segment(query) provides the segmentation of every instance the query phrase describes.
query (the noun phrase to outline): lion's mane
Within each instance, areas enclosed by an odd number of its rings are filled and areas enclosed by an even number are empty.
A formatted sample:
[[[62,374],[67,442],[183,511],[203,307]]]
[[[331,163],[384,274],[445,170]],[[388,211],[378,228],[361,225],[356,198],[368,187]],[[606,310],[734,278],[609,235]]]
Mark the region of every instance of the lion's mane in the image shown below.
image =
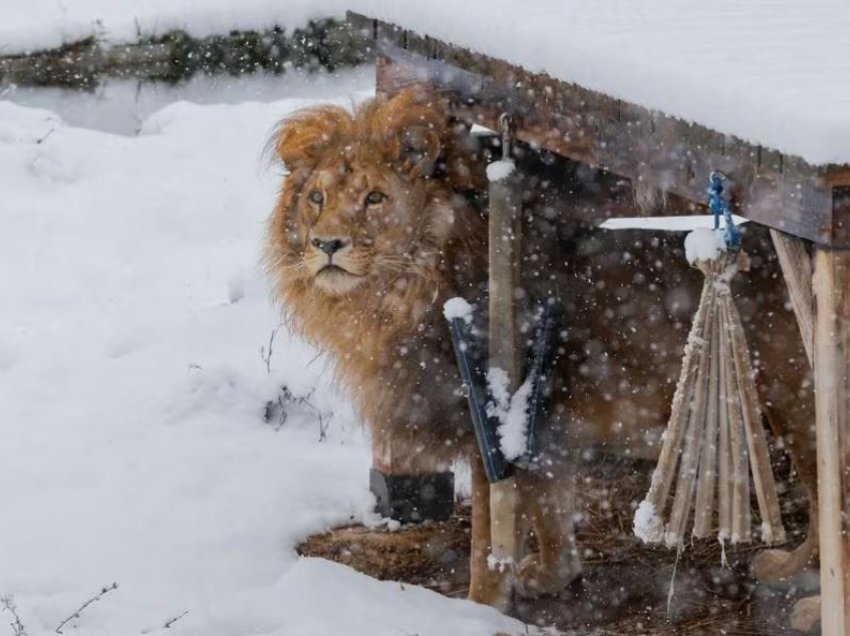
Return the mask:
[[[485,277],[486,225],[471,194],[483,186],[482,164],[465,126],[450,123],[440,103],[424,101],[421,93],[410,90],[390,100],[374,98],[350,112],[334,105],[303,109],[282,121],[270,145],[289,170],[267,229],[266,263],[289,326],[334,358],[338,380],[349,388],[366,423],[371,427],[377,448],[391,441],[395,457],[426,454],[447,460],[469,450],[470,424],[455,365],[448,331],[440,310],[445,300],[460,293],[468,298],[481,292],[475,282]],[[304,253],[308,231],[299,215],[299,201],[311,173],[318,169],[343,172],[366,161],[377,168],[386,167],[425,185],[425,199],[413,201],[415,246],[406,264],[397,271],[374,274],[351,294],[335,296],[320,293],[297,266]]]

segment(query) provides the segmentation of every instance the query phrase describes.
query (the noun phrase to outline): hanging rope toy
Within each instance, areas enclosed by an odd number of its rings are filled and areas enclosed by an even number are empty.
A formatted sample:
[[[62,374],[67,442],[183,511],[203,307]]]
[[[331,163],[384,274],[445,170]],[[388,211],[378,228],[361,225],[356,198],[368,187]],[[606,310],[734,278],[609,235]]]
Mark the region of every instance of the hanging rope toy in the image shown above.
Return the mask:
[[[724,174],[712,172],[709,203],[714,216],[714,229],[699,229],[689,233],[684,242],[687,260],[706,276],[696,315],[685,346],[683,362],[661,451],[648,493],[634,515],[634,534],[647,543],[665,543],[668,547],[683,548],[688,524],[692,518],[691,535],[698,538],[709,536],[715,528],[719,542],[743,543],[752,540],[750,488],[755,491],[761,525],[761,539],[768,544],[785,541],[785,535],[757,396],[753,370],[741,320],[732,298],[730,284],[737,271],[748,268],[749,259],[741,250],[740,232],[734,225],[729,204],[722,196]],[[725,230],[720,227],[720,216],[725,219]]]

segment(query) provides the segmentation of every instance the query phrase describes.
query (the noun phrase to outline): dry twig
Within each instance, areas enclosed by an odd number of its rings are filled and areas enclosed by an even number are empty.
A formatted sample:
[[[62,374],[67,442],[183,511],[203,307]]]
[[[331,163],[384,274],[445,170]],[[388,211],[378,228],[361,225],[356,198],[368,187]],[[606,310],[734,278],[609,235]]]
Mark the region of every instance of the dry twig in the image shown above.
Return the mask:
[[[17,608],[14,602],[14,596],[6,596],[1,598],[0,599],[0,605],[2,605],[2,611],[7,611],[13,616],[13,621],[9,624],[12,628],[14,636],[27,636],[24,625],[17,613]]]
[[[269,341],[267,346],[261,346],[260,353],[261,358],[265,364],[267,374],[271,374],[271,362],[273,355],[273,346],[276,335],[282,325],[279,325],[271,331]]]
[[[165,629],[169,629],[178,621],[184,617],[189,614],[189,610],[185,610],[185,611],[178,615],[170,619],[165,622],[163,628]]]
[[[62,629],[67,623],[76,618],[79,618],[83,610],[93,603],[99,600],[108,593],[118,588],[118,584],[114,582],[110,585],[102,588],[98,594],[88,600],[82,605],[72,614],[66,618],[56,627],[55,632],[59,634],[63,634]]]

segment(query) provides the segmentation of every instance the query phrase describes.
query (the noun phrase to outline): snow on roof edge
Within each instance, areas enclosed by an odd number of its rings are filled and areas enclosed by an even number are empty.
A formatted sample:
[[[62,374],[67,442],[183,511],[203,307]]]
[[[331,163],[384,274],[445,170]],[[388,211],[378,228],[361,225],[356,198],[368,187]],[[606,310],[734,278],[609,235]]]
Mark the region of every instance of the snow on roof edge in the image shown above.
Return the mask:
[[[599,0],[591,4],[575,0],[527,0],[523,3],[503,0],[472,0],[461,14],[453,0],[433,0],[426,4],[389,3],[384,0],[350,0],[352,10],[539,73],[595,91],[795,157],[817,166],[850,163],[850,50],[850,5],[836,0],[812,0],[806,3],[784,0],[767,3],[741,3],[736,0],[716,0],[710,3],[682,5],[674,0],[635,0],[626,6],[617,0]]]

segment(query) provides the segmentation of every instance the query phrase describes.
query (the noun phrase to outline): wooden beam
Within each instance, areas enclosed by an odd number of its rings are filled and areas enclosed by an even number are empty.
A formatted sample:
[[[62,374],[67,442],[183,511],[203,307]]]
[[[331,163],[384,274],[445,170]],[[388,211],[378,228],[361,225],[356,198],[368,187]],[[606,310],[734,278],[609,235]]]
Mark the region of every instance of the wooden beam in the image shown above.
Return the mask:
[[[519,286],[519,262],[521,251],[521,198],[516,171],[510,175],[490,182],[489,210],[489,366],[491,371],[498,368],[507,373],[509,382],[508,389],[512,395],[519,387],[522,370],[520,340],[517,323],[515,293]],[[504,570],[505,576],[500,598],[494,599],[497,607],[506,609],[510,604],[514,581],[514,570],[519,561],[518,491],[515,476],[490,485],[491,535],[491,555],[494,561],[494,566]]]
[[[511,112],[515,122],[515,138],[587,164],[603,168],[635,182],[639,180],[697,203],[705,202],[705,183],[712,169],[722,170],[732,178],[732,190],[741,215],[770,227],[826,246],[850,247],[850,186],[833,182],[829,175],[846,173],[847,166],[813,166],[797,156],[784,154],[707,128],[525,69],[395,27],[378,31],[378,54],[385,59],[379,78],[380,91],[392,94],[414,83],[424,83],[455,97],[456,116],[494,129],[500,112]],[[356,24],[370,23],[370,19],[350,13],[349,20]]]
[[[848,426],[850,422],[850,312],[850,252],[814,248],[814,294],[816,305],[814,328],[814,359],[819,517],[821,600],[821,623],[823,636],[839,636],[850,632],[850,585],[847,580],[847,539],[842,511],[850,512],[850,484],[843,478],[847,465]]]
[[[812,262],[803,240],[771,228],[770,233],[788,290],[792,305],[800,330],[805,351],[810,364],[813,362],[813,306],[812,283]]]
[[[814,302],[812,288],[812,259],[803,240],[771,228],[770,233],[794,312],[809,365],[813,365]],[[805,541],[792,550],[770,549],[760,552],[751,563],[754,575],[761,581],[778,582],[788,578],[807,565],[816,553],[818,542],[816,526],[818,515],[814,492],[808,489],[810,499],[810,512],[809,529]],[[792,617],[792,627],[806,632],[813,622],[819,620],[820,609],[819,597],[803,599],[796,604]],[[794,446],[799,445],[800,440],[793,440],[790,450],[804,483],[810,483],[803,474],[809,470],[795,460],[799,450],[794,451]]]

